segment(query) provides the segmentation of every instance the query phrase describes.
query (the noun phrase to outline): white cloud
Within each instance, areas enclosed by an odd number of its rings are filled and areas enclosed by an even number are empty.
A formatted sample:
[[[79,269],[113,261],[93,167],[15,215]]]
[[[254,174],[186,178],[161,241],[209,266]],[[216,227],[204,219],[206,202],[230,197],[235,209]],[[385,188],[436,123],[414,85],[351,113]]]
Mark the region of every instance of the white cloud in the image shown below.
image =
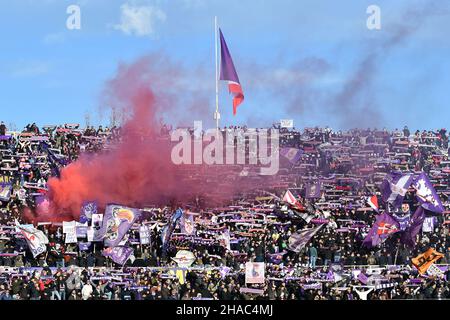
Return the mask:
[[[160,9],[156,7],[152,6],[133,6],[127,3],[126,3],[121,6],[121,20],[120,24],[114,26],[115,29],[120,30],[128,35],[147,36],[153,35],[155,32],[155,24],[166,21],[166,14]]]

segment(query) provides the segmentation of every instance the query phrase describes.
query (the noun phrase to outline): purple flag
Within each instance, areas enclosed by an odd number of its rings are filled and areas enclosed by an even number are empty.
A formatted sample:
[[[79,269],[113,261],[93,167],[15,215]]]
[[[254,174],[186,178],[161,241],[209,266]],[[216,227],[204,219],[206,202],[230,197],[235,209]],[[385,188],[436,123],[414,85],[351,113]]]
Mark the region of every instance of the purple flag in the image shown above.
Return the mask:
[[[360,272],[358,276],[358,280],[363,284],[366,285],[368,281],[368,279],[367,275],[362,272]]]
[[[395,209],[401,206],[404,197],[407,191],[413,180],[413,175],[411,174],[404,175],[400,173],[394,172],[386,176],[385,180],[382,182],[381,187],[382,198],[384,202],[391,203]]]
[[[79,222],[82,223],[84,223],[90,221],[92,217],[92,214],[97,214],[97,203],[93,201],[89,201],[88,203],[87,201],[83,203],[81,209]]]
[[[438,213],[442,213],[444,210],[442,203],[433,186],[425,173],[421,173],[414,181],[412,185],[416,190],[416,196],[418,200],[421,204],[424,209],[434,212]]]
[[[124,265],[125,263],[130,257],[133,252],[133,248],[122,246],[118,246],[120,247],[107,248],[103,250],[102,254],[107,257],[111,257],[112,260],[116,263],[120,265]]]
[[[288,251],[283,251],[281,252],[280,252],[272,254],[267,254],[267,258],[270,263],[279,264],[282,262],[283,257],[287,252]]]
[[[193,215],[185,213],[184,212],[180,219],[180,228],[182,233],[186,234],[191,235],[195,233],[195,228],[194,219]]]
[[[288,249],[297,253],[301,251],[306,245],[313,236],[320,230],[323,225],[322,223],[321,225],[315,228],[305,229],[297,232],[291,235],[291,236],[288,240]]]
[[[378,245],[384,241],[392,234],[399,231],[399,226],[396,220],[386,213],[384,213],[377,216],[374,224],[366,237],[363,242],[363,245],[367,247],[374,247]]]
[[[320,180],[319,182],[311,184],[308,184],[306,187],[306,191],[305,198],[311,199],[312,198],[320,198],[321,194],[321,185]]]
[[[80,251],[85,251],[89,250],[90,246],[91,246],[91,242],[78,242],[78,246]]]
[[[233,104],[233,115],[235,115],[238,106],[243,102],[244,98],[243,91],[232,59],[227,45],[221,30],[219,29],[220,36],[221,52],[221,61],[220,80],[224,80],[228,81],[229,91],[231,93],[234,95]]]
[[[395,213],[391,215],[397,222],[399,225],[400,230],[403,231],[410,225],[411,218],[411,214],[409,213],[402,215]]]
[[[102,226],[98,233],[100,238],[103,238],[105,246],[114,247],[118,245],[122,240],[130,228],[136,220],[140,215],[140,210],[126,207],[118,205],[108,205],[105,210],[105,213]]]
[[[401,238],[401,242],[410,247],[414,247],[416,242],[416,235],[418,234],[422,227],[423,222],[425,218],[425,213],[423,207],[418,207],[412,217],[411,220],[410,226],[405,230]]]
[[[280,153],[283,156],[288,159],[290,163],[295,164],[296,164],[301,157],[303,153],[303,150],[295,148],[281,148]]]

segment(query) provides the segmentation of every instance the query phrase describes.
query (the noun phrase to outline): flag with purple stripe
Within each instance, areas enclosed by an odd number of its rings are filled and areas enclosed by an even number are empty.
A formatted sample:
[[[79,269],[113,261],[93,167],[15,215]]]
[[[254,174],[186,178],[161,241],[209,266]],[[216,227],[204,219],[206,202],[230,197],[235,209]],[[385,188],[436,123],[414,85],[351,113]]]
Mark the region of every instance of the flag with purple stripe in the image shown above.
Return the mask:
[[[322,224],[315,228],[305,229],[297,232],[291,235],[291,236],[288,240],[288,249],[297,253],[301,251],[315,234],[322,228],[323,224]]]
[[[114,247],[118,245],[122,240],[128,231],[134,223],[141,215],[140,210],[119,205],[109,204],[106,208],[102,226],[98,233],[98,238],[103,238],[105,246]]]
[[[403,231],[409,226],[411,219],[411,214],[409,213],[402,215],[398,213],[393,213],[392,216],[397,222],[401,231]]]
[[[408,174],[404,175],[400,173],[396,172],[391,172],[393,173],[387,175],[384,181],[382,182],[381,187],[382,198],[384,202],[391,203],[395,209],[400,207],[403,201],[405,195],[407,191],[413,180],[413,174]]]
[[[387,239],[390,235],[399,231],[400,229],[397,221],[388,214],[384,213],[376,216],[376,221],[369,232],[366,237],[363,241],[363,245],[370,248],[375,247],[380,244]]]
[[[109,257],[116,263],[120,265],[124,265],[127,260],[129,259],[132,254],[134,250],[132,248],[123,246],[119,246],[117,247],[112,247],[104,249],[102,253],[104,256]]]
[[[411,222],[409,227],[404,231],[401,238],[401,242],[406,245],[410,247],[414,247],[416,243],[416,237],[417,235],[421,229],[425,218],[425,212],[423,208],[424,207],[418,207],[415,212],[411,218]]]
[[[296,148],[281,148],[280,153],[283,156],[288,159],[290,163],[295,164],[296,164],[301,157],[303,153],[303,150]]]
[[[424,209],[434,212],[439,213],[443,213],[444,209],[443,205],[432,184],[425,173],[421,173],[414,181],[412,185],[416,190],[416,196],[418,200],[421,204]]]
[[[244,96],[242,88],[231,56],[227,45],[221,30],[219,29],[220,36],[221,52],[221,61],[220,80],[228,81],[229,92],[234,95],[233,102],[233,115],[236,115],[237,107],[244,101]]]

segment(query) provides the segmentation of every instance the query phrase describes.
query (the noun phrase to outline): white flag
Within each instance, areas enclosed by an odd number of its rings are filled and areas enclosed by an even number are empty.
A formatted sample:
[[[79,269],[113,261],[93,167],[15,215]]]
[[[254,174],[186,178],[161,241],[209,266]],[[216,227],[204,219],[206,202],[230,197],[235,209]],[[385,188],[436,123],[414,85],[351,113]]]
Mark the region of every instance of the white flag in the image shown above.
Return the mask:
[[[20,225],[16,219],[16,230],[22,234],[25,238],[30,249],[34,257],[46,251],[46,244],[48,244],[48,239],[43,232],[35,228],[32,224],[26,225]]]

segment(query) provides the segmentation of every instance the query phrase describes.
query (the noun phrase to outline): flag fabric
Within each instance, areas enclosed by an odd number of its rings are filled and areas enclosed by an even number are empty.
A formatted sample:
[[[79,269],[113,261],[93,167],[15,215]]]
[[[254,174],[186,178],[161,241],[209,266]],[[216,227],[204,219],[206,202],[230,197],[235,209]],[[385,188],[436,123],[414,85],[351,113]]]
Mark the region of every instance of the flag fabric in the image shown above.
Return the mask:
[[[419,206],[416,210],[412,217],[409,225],[404,231],[401,238],[401,242],[406,245],[410,247],[414,247],[416,242],[416,237],[420,230],[421,230],[425,217],[425,213],[423,207]]]
[[[432,217],[425,217],[422,227],[422,231],[425,232],[433,232],[435,227],[435,223],[437,222],[437,218],[434,216],[430,216]]]
[[[408,174],[404,175],[400,173],[394,172],[386,176],[381,185],[382,199],[385,202],[390,203],[396,208],[400,207],[403,201],[405,195],[409,187],[413,181],[413,174]]]
[[[445,274],[443,270],[442,270],[433,263],[428,267],[427,272],[426,270],[427,275],[434,277],[441,277],[445,276]]]
[[[177,263],[178,267],[187,268],[191,266],[195,261],[196,258],[194,254],[190,251],[185,250],[182,250],[178,251],[174,258],[171,259],[173,260]]]
[[[220,36],[221,52],[221,61],[220,80],[228,81],[229,92],[234,95],[233,102],[233,115],[236,115],[237,107],[244,101],[244,96],[242,88],[231,56],[227,45],[221,30],[219,29]]]
[[[320,198],[321,194],[321,184],[322,183],[319,182],[315,183],[307,184],[306,187],[305,198],[310,199],[316,198]]]
[[[170,238],[176,226],[177,222],[181,217],[183,214],[183,210],[179,207],[172,215],[167,225],[162,229],[161,236],[162,246],[163,252],[163,256],[166,256],[165,255]]]
[[[91,246],[91,242],[78,242],[78,246],[80,251],[85,251],[89,250],[90,246]]]
[[[230,243],[230,234],[228,229],[226,229],[225,232],[221,233],[218,237],[218,240],[221,246],[222,246],[228,250],[231,250]]]
[[[59,156],[58,156],[51,150],[49,145],[45,142],[42,141],[40,144],[41,150],[42,150],[47,153],[47,156],[52,175],[59,177],[60,177],[60,170],[59,166],[63,166],[67,164],[67,161]]]
[[[374,196],[368,198],[367,201],[367,202],[371,208],[372,207],[377,213],[379,210],[378,200],[376,195],[372,195]]]
[[[65,236],[65,242],[66,244],[73,243],[77,243],[76,225],[76,221],[72,221],[68,222],[69,221],[64,221],[63,224],[63,233]]]
[[[297,163],[303,154],[303,150],[296,148],[281,148],[280,153],[283,156],[288,159],[290,163],[295,164]]]
[[[411,220],[411,214],[409,213],[402,215],[398,213],[393,213],[392,216],[397,222],[401,231],[403,231],[407,229],[410,224]]]
[[[360,272],[358,275],[357,279],[362,283],[362,284],[367,285],[369,278],[364,272]]]
[[[245,265],[245,283],[248,284],[264,283],[265,281],[265,263],[263,262],[247,262]]]
[[[102,229],[103,221],[104,214],[92,214],[91,223],[92,230],[88,232],[92,232],[92,241],[98,242],[102,241],[103,237]]]
[[[124,265],[128,259],[130,259],[134,251],[132,248],[124,246],[119,246],[115,247],[112,247],[104,249],[102,253],[104,256],[109,257],[116,263],[120,265]]]
[[[438,252],[434,249],[430,248],[425,252],[412,259],[412,263],[418,270],[420,274],[422,274],[426,273],[429,267],[435,262],[444,256],[443,254]]]
[[[149,227],[147,225],[143,225],[139,227],[139,236],[140,244],[144,245],[149,244],[150,244],[151,240],[151,236]]]
[[[377,246],[387,239],[390,235],[399,231],[400,229],[396,220],[386,213],[384,213],[377,216],[374,224],[364,240],[363,241],[363,245],[370,248]]]
[[[432,184],[425,173],[421,173],[414,181],[412,185],[416,190],[416,196],[418,200],[421,204],[424,209],[434,212],[438,213],[442,213],[444,210],[444,208],[441,201]]]
[[[305,209],[304,207],[289,190],[287,190],[282,200],[283,201],[289,204],[296,209],[300,210],[301,211],[305,211]]]
[[[10,177],[2,176],[2,178],[0,182],[0,201],[9,201],[12,193],[13,185]]]
[[[100,238],[104,240],[104,245],[108,247],[114,247],[118,245],[122,240],[125,236],[128,231],[133,224],[140,216],[140,210],[119,205],[110,204],[106,207],[102,225],[101,229],[100,229],[96,238]]]
[[[95,214],[97,214],[98,206],[97,207],[97,202],[93,201],[85,201],[82,205],[80,215],[80,220],[79,218],[80,223],[84,223],[89,221],[92,219],[92,215]]]
[[[317,232],[322,228],[323,224],[315,228],[305,229],[304,229],[293,234],[292,234],[288,240],[288,249],[297,253],[301,251]]]
[[[194,217],[190,214],[184,213],[183,214],[180,219],[180,225],[181,233],[183,233],[189,235],[193,235],[195,231]]]
[[[268,263],[269,262],[275,264],[280,264],[282,262],[283,256],[288,252],[284,250],[281,252],[279,252],[271,254],[267,254]]]
[[[22,234],[25,238],[29,248],[32,253],[34,258],[40,254],[46,251],[46,245],[49,241],[45,234],[41,231],[37,229],[31,224],[27,225],[20,225],[16,219],[15,225],[16,223],[16,230]]]

